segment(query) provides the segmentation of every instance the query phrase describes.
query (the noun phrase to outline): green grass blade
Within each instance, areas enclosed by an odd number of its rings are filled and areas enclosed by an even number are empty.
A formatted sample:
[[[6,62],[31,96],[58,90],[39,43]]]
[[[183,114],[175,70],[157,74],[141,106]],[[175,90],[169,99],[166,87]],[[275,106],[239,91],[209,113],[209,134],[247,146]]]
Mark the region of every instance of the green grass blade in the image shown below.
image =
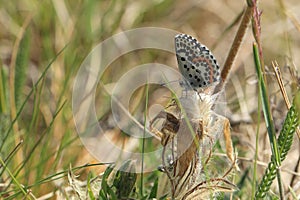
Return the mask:
[[[288,112],[284,123],[282,129],[278,138],[278,144],[281,162],[285,159],[287,154],[291,147],[293,139],[294,134],[296,130],[300,123],[299,116],[299,111],[297,108],[297,104],[296,97],[292,106]],[[272,183],[276,176],[277,168],[274,160],[271,160],[271,161],[268,166],[260,184],[259,183],[258,189],[256,193],[256,199],[264,198],[269,190]],[[298,96],[300,92],[295,96],[298,98]]]
[[[259,134],[260,126],[261,117],[261,113],[262,112],[258,112],[257,120],[258,119],[256,134],[255,147],[255,157],[253,167],[253,173],[252,190],[252,198],[250,199],[254,199],[255,195],[256,181],[253,180],[257,180],[257,163],[259,151],[258,153]],[[261,100],[262,99],[258,98],[258,110],[260,111],[261,109]]]
[[[56,114],[54,116],[52,121],[50,125],[47,129],[38,140],[30,150],[30,152],[29,152],[27,157],[25,157],[22,163],[14,173],[14,176],[17,177],[18,177],[18,176],[20,172],[27,163],[32,156],[33,156],[35,151],[43,139],[44,137],[49,131],[52,127],[53,124],[56,117],[60,112],[62,109],[64,105],[64,104],[59,108],[58,109],[58,110]],[[8,184],[8,188],[9,187],[12,182]],[[29,172],[30,171],[26,172],[29,173]]]
[[[114,178],[113,185],[116,189],[116,194],[118,199],[128,199],[134,187],[136,182],[137,176],[135,168],[135,162],[131,160],[126,160],[118,170]]]
[[[15,96],[16,107],[19,108],[21,101],[22,93],[24,86],[26,80],[27,74],[26,74],[29,62],[30,44],[30,34],[28,30],[27,30],[24,35],[24,36],[20,42],[20,45],[18,51],[16,61],[15,72],[15,76],[14,85],[15,91],[14,98]]]
[[[34,86],[26,97],[22,104],[18,110],[18,111],[14,120],[13,119],[9,127],[5,133],[4,132],[3,143],[5,144],[5,142],[8,138],[9,134],[11,131],[13,127],[13,126],[20,116],[20,115],[24,108],[30,97],[33,93],[35,89],[36,86],[42,81],[49,69],[60,54],[66,49],[67,45],[63,48],[63,49],[59,51],[55,57],[51,60],[41,75],[37,81]],[[6,145],[1,145],[3,146],[0,146],[0,153],[2,150],[2,148]]]
[[[16,178],[8,168],[5,163],[0,156],[0,162],[1,164],[8,173],[12,179],[12,180],[16,185],[21,192],[26,196],[27,194],[26,190],[25,192],[23,185],[22,187],[21,185]]]
[[[6,85],[7,79],[6,81],[7,77],[7,75],[6,77],[4,71],[2,63],[0,60],[0,113],[6,113],[7,111],[7,101],[6,96],[7,98],[6,90],[7,86]]]
[[[87,191],[89,199],[94,200],[96,199],[93,193],[91,186],[92,174],[90,173],[88,174],[87,183]]]
[[[101,188],[101,190],[99,192],[99,197],[98,199],[102,200],[110,198],[111,199],[117,199],[116,194],[115,196],[114,192],[109,184],[108,185],[109,176],[112,172],[114,168],[114,165],[109,165],[111,166],[107,167],[102,177]]]
[[[280,165],[280,160],[277,146],[275,129],[273,119],[270,110],[269,99],[267,94],[267,90],[263,77],[261,70],[261,64],[259,56],[259,51],[256,43],[254,43],[253,46],[253,50],[254,56],[255,66],[258,76],[258,80],[260,96],[261,96],[263,113],[264,115],[268,133],[269,139],[271,146],[272,155],[274,158],[277,165]]]

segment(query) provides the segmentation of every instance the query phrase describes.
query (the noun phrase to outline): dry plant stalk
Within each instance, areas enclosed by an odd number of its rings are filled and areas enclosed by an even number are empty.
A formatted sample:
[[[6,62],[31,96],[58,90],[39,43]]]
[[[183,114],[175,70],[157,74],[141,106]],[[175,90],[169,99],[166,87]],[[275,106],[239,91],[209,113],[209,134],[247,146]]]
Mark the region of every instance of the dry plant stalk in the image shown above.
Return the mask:
[[[287,93],[284,86],[282,78],[280,69],[278,64],[275,60],[273,63],[272,61],[272,66],[276,76],[276,78],[278,82],[278,84],[280,88],[281,92],[285,102],[288,109],[290,109],[291,105],[290,101],[289,101]],[[298,138],[299,140],[300,138],[300,128],[298,127],[297,127],[296,131]]]
[[[174,99],[166,106],[165,110],[161,111],[150,123],[150,131],[161,139],[161,143],[163,147],[162,158],[162,169],[167,175],[171,183],[171,193],[173,199],[188,199],[203,198],[220,191],[225,191],[230,192],[234,190],[234,185],[224,178],[230,173],[234,166],[237,167],[231,140],[229,120],[226,118],[217,114],[211,110],[212,103],[210,95],[199,94],[194,91],[189,91],[189,94],[183,95],[178,101]],[[208,180],[204,179],[204,170],[210,159],[213,145],[222,133],[225,139],[227,155],[232,164],[229,170],[221,177],[216,178],[214,177]],[[159,131],[154,125],[159,119],[163,120],[162,127]],[[202,164],[203,157],[205,160]]]

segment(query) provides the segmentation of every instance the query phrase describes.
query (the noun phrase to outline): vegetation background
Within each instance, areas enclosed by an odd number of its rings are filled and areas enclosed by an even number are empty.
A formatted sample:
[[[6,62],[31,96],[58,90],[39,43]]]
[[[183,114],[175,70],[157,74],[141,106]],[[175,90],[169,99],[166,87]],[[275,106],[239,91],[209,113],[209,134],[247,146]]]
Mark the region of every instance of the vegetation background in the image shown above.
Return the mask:
[[[219,63],[223,64],[229,51],[239,24],[239,20],[246,5],[246,1],[213,0],[209,1],[197,0],[162,0],[148,1],[120,0],[88,1],[46,0],[42,1],[32,0],[6,1],[0,0],[0,148],[1,161],[0,198],[15,199],[52,199],[67,198],[70,187],[67,178],[67,173],[70,166],[77,169],[76,174],[81,174],[79,179],[83,181],[104,171],[105,167],[89,154],[78,137],[72,115],[72,89],[76,73],[84,59],[97,44],[116,33],[139,27],[159,27],[173,29],[193,36],[212,50]],[[233,195],[233,199],[248,199],[251,195],[253,182],[259,182],[270,159],[271,152],[264,120],[259,119],[257,79],[253,59],[252,46],[254,39],[250,24],[235,62],[226,89],[226,116],[230,119],[234,143],[239,155],[240,171],[235,176],[235,182],[241,189]],[[299,85],[300,45],[300,3],[296,0],[259,1],[259,8],[262,12],[261,19],[261,39],[268,81],[271,109],[276,129],[279,133],[287,111],[284,102],[271,67],[271,62],[276,60],[281,68],[283,80],[289,96],[290,100]],[[112,64],[102,78],[104,84],[113,84],[121,75],[134,66],[154,61],[177,68],[175,55],[155,50],[147,50],[133,52],[122,57]],[[295,198],[300,195],[299,150],[299,138],[295,136],[292,148],[281,168],[286,198]],[[108,123],[107,118],[110,112],[107,107],[110,101],[108,95],[99,88],[97,90],[96,105],[101,123]],[[143,188],[145,196],[149,194],[160,172],[147,173],[138,189]],[[154,92],[149,100],[149,104],[156,102],[166,105],[168,93]],[[144,105],[144,89],[135,94],[132,105],[136,110]],[[258,159],[257,172],[253,171],[256,138],[258,141]],[[127,138],[121,135],[117,129],[112,129],[116,134],[116,142],[126,142]],[[272,191],[277,194],[276,184],[272,184]]]

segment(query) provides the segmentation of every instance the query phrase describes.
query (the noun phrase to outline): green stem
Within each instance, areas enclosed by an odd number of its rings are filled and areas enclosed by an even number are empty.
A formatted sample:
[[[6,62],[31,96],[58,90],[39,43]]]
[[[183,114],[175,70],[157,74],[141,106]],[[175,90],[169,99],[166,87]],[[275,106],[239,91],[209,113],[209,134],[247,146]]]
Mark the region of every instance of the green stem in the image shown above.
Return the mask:
[[[260,94],[262,101],[263,114],[264,114],[266,124],[269,138],[271,146],[272,155],[274,156],[277,167],[281,164],[277,146],[275,129],[272,116],[270,111],[270,107],[268,99],[266,86],[261,72],[261,66],[260,61],[258,48],[256,43],[253,44],[253,49],[255,65],[258,76],[259,82],[259,88]]]
[[[283,199],[282,186],[281,178],[280,175],[280,171],[278,168],[281,164],[281,162],[279,154],[277,145],[275,129],[272,116],[270,111],[270,107],[268,99],[267,90],[262,74],[261,69],[262,69],[260,59],[258,47],[256,43],[253,44],[253,49],[255,65],[258,76],[259,92],[262,102],[262,107],[265,120],[268,134],[271,147],[272,155],[272,161],[270,162],[274,162],[277,174],[278,179],[278,185],[281,199]]]
[[[253,180],[256,180],[257,176],[256,177],[257,173],[257,167],[258,153],[258,149],[259,133],[260,127],[261,115],[261,111],[260,113],[261,107],[261,100],[262,99],[258,98],[258,112],[259,110],[257,118],[258,120],[256,133],[255,150],[255,157],[254,162],[253,173],[252,190],[252,198],[250,199],[254,199],[255,195],[256,181]]]
[[[148,113],[147,109],[148,107],[149,91],[149,86],[150,85],[146,84],[146,95],[145,100],[146,100],[145,104],[144,121],[144,128],[142,142],[142,153],[141,170],[142,173],[141,174],[140,191],[140,195],[142,199],[143,196],[143,175],[144,159],[145,143],[145,137],[147,128],[146,125],[147,113]]]

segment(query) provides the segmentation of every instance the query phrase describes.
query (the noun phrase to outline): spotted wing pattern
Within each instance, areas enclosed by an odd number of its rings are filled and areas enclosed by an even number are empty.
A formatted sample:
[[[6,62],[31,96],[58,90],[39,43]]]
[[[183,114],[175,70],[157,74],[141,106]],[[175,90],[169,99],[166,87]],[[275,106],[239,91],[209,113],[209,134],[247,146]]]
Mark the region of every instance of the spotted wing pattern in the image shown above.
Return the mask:
[[[179,70],[183,76],[185,80],[194,90],[198,90],[200,88],[205,88],[212,85],[220,80],[220,68],[215,58],[207,47],[199,43],[196,39],[191,36],[184,34],[179,34],[175,36],[175,47]]]

